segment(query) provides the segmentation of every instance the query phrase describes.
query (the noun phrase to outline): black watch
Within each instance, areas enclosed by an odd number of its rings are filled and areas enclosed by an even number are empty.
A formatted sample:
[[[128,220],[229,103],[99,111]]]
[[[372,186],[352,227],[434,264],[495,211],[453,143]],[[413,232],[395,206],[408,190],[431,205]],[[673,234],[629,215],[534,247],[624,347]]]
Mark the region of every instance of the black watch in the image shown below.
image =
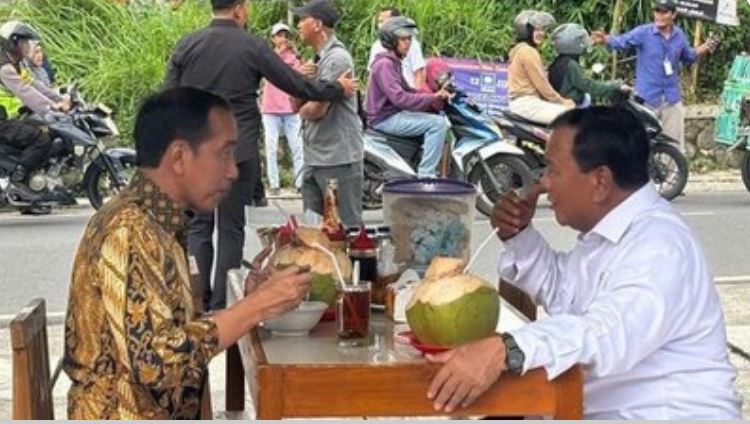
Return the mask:
[[[517,374],[521,374],[525,358],[524,352],[520,349],[512,335],[508,333],[502,333],[501,337],[505,346],[506,357],[505,362],[506,367],[508,370]]]

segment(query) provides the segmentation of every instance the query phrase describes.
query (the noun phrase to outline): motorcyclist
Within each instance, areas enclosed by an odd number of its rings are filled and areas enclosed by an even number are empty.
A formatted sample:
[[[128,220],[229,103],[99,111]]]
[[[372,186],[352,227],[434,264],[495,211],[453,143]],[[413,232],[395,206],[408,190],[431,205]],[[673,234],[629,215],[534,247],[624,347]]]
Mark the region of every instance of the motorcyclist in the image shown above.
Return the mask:
[[[67,110],[70,104],[60,97],[39,89],[21,65],[22,60],[28,54],[29,40],[39,39],[37,33],[27,24],[17,21],[9,21],[0,26],[0,84],[0,88],[8,91],[0,104],[0,144],[5,144],[20,151],[20,162],[11,174],[11,188],[25,198],[36,201],[69,201],[68,197],[56,191],[50,192],[34,193],[24,184],[30,173],[41,165],[47,157],[52,145],[50,137],[45,127],[27,120],[9,118],[22,105],[30,108],[35,112],[45,112],[51,109]]]
[[[546,29],[555,24],[555,20],[549,13],[533,10],[525,10],[518,14],[514,20],[517,43],[511,50],[509,54],[508,79],[509,108],[511,112],[528,120],[543,124],[550,124],[557,116],[576,105],[573,101],[562,96],[550,85],[546,75],[539,49],[546,36]]]
[[[581,25],[574,23],[567,23],[559,26],[552,32],[552,42],[557,55],[550,66],[548,72],[548,78],[551,85],[561,95],[574,101],[577,106],[586,106],[603,101],[616,101],[621,94],[633,91],[630,87],[618,81],[608,82],[596,81],[586,76],[579,62],[580,56],[587,52],[591,45],[588,32]]]
[[[437,176],[437,171],[449,125],[445,117],[435,113],[431,113],[437,100],[448,100],[451,96],[448,91],[441,89],[434,93],[417,92],[408,85],[402,74],[402,61],[409,49],[417,27],[413,20],[402,16],[389,18],[379,29],[379,39],[386,51],[377,55],[372,65],[366,103],[369,127],[395,136],[410,137],[424,136],[423,153],[418,169],[418,177],[433,178]]]

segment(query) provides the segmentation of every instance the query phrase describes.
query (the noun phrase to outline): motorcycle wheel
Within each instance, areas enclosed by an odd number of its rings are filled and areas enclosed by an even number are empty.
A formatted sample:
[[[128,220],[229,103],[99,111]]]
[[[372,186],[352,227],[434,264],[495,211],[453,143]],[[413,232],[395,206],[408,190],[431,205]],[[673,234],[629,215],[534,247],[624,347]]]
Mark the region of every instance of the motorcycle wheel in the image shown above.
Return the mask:
[[[495,155],[486,160],[487,165],[500,185],[500,191],[495,190],[491,181],[485,171],[484,167],[480,164],[475,165],[468,178],[468,181],[478,187],[479,195],[476,202],[476,206],[479,211],[486,216],[490,216],[495,203],[504,195],[511,190],[525,190],[531,187],[534,181],[534,177],[533,173],[527,164],[521,159],[516,157],[503,155]]]
[[[741,162],[741,173],[743,182],[747,190],[750,191],[750,150],[746,150],[744,154],[743,158]]]
[[[376,165],[368,160],[364,160],[364,177],[362,191],[362,208],[365,210],[377,210],[382,208],[382,189],[387,180],[381,169]]]
[[[672,200],[682,193],[687,183],[689,168],[688,161],[678,148],[670,144],[659,143],[651,145],[651,151],[649,159],[649,175],[661,196],[667,200]]]
[[[101,161],[97,161],[91,164],[84,178],[84,185],[89,200],[92,207],[97,210],[104,204],[118,193],[120,189],[125,187],[115,187],[111,179],[108,171]],[[136,169],[135,156],[123,156],[120,160],[123,169],[121,177],[126,183],[126,185],[130,182]]]

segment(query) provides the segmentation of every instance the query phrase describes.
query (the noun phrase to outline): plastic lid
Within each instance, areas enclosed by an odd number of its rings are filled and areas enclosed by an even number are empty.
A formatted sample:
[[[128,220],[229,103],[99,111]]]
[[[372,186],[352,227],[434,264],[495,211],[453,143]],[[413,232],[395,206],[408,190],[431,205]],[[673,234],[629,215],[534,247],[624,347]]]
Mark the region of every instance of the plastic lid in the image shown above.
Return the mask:
[[[406,179],[393,181],[385,184],[384,192],[395,194],[422,195],[476,195],[476,188],[471,184],[457,180],[443,179],[422,178],[418,179]]]

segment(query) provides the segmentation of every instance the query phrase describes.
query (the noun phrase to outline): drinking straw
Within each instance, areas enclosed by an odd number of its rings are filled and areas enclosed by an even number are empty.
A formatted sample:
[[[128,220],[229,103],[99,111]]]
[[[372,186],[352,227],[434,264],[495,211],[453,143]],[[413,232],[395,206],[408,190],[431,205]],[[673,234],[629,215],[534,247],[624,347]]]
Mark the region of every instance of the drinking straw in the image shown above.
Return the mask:
[[[344,278],[335,256],[332,252],[317,242],[315,242],[311,246],[321,251],[326,254],[330,258],[333,263],[336,272],[339,280],[342,286],[345,284]]]
[[[480,252],[484,249],[491,239],[495,237],[498,232],[499,228],[495,228],[486,238],[480,245],[473,255],[468,263],[464,268],[463,273],[467,273],[471,267],[478,257]]]

